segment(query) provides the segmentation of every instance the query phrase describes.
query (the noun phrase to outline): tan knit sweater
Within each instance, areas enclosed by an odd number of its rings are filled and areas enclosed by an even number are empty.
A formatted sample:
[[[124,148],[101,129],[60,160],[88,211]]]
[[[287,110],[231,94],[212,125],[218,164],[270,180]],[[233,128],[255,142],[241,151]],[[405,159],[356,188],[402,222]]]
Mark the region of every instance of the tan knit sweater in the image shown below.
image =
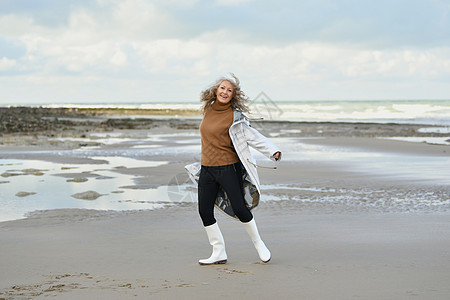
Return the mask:
[[[233,110],[230,103],[226,104],[223,104],[216,100],[205,114],[200,126],[201,140],[201,164],[205,166],[218,166],[232,164],[238,162],[239,160],[233,146],[228,132],[233,120]]]

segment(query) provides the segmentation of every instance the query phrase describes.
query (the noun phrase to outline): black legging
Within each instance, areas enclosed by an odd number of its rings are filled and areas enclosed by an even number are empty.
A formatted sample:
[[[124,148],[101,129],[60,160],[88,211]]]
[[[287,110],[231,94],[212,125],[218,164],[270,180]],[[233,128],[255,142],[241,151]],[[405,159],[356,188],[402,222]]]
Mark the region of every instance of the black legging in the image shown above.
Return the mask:
[[[253,218],[252,214],[245,204],[242,187],[242,167],[240,162],[222,166],[201,166],[200,176],[198,184],[198,207],[200,216],[205,227],[216,223],[214,216],[214,205],[220,186],[222,186],[229,198],[233,211],[241,222],[250,222]]]

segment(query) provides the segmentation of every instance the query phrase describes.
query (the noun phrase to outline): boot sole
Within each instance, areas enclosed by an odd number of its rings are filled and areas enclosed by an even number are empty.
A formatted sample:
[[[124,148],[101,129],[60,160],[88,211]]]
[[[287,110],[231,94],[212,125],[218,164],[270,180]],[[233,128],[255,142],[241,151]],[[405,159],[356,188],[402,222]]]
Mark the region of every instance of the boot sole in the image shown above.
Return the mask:
[[[199,262],[199,265],[211,265],[222,264],[226,264],[227,262],[227,260],[221,260],[211,263],[203,263]]]

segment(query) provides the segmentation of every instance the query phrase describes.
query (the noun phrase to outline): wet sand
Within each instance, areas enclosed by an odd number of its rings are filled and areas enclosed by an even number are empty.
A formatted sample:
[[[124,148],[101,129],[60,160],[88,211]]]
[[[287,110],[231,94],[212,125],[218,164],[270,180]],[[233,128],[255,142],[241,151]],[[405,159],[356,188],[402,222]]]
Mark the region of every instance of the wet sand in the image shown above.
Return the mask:
[[[325,214],[319,211],[304,210],[294,205],[284,209],[262,206],[255,215],[262,235],[273,254],[271,262],[265,265],[258,262],[257,254],[240,223],[218,216],[226,242],[229,263],[219,266],[199,266],[195,260],[209,256],[210,250],[194,204],[157,211],[114,213],[80,210],[65,210],[42,212],[24,220],[0,223],[2,245],[0,251],[2,263],[0,296],[7,299],[41,299],[54,296],[60,299],[98,298],[119,299],[154,299],[209,299],[213,293],[217,299],[279,298],[290,299],[348,299],[352,298],[373,299],[447,299],[450,292],[450,259],[449,255],[450,237],[449,215],[353,213]]]
[[[136,298],[173,299],[183,298],[208,299],[214,294],[217,299],[279,298],[322,299],[447,299],[449,294],[450,268],[450,183],[446,182],[445,166],[436,169],[442,180],[434,180],[432,169],[426,177],[412,174],[394,168],[366,169],[365,161],[406,160],[407,164],[429,162],[447,164],[450,153],[450,146],[382,139],[392,130],[392,136],[417,136],[418,125],[384,125],[378,131],[372,126],[357,126],[346,124],[305,124],[268,122],[261,128],[287,149],[277,171],[260,169],[264,201],[254,212],[262,236],[273,253],[273,258],[269,264],[261,264],[249,238],[240,224],[217,213],[217,217],[225,238],[229,262],[221,266],[198,266],[197,260],[210,255],[210,247],[193,202],[180,202],[152,210],[112,211],[85,209],[59,209],[34,212],[25,219],[0,222],[0,299],[41,299],[51,297],[62,299],[97,298],[120,299]],[[160,121],[150,127],[129,129],[95,127],[74,127],[70,130],[50,129],[31,134],[22,132],[4,133],[1,138],[0,159],[36,160],[74,164],[100,164],[92,155],[91,146],[105,155],[139,155],[139,160],[168,161],[168,165],[143,167],[136,166],[119,168],[100,166],[120,175],[135,176],[132,188],[143,191],[170,183],[175,174],[180,174],[180,181],[188,180],[182,167],[199,157],[195,155],[197,141],[195,120]],[[85,178],[92,182],[92,175],[70,169],[60,171],[62,179]],[[104,134],[120,138],[120,142],[114,143],[104,139]],[[12,177],[1,177],[0,188],[7,186]],[[311,154],[304,159],[297,157],[302,150]],[[45,194],[35,194],[23,199],[38,199]],[[18,177],[26,179],[36,175],[23,174]],[[295,143],[288,144],[283,138],[294,139]],[[78,200],[95,204],[99,200]],[[79,186],[85,183],[69,182]]]

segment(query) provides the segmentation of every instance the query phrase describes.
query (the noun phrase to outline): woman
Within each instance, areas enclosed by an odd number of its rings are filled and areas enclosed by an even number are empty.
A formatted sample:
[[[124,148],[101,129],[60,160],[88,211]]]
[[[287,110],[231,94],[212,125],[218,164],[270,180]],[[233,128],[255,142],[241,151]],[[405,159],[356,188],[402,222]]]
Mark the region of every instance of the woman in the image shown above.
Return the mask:
[[[247,207],[243,191],[243,180],[248,177],[249,181],[254,185],[259,200],[260,186],[255,163],[248,146],[252,147],[274,160],[278,160],[282,157],[279,149],[257,131],[251,127],[243,112],[249,112],[246,103],[248,99],[241,90],[238,78],[232,74],[233,79],[227,78],[222,78],[201,93],[201,100],[203,104],[203,119],[200,126],[201,140],[201,166],[199,174],[193,165],[185,166],[192,175],[198,175],[198,209],[210,243],[213,247],[212,254],[209,258],[199,260],[199,265],[222,264],[227,262],[224,240],[214,215],[214,206],[220,193],[230,202],[233,213],[242,223],[249,235],[262,261],[266,263],[271,260],[271,253],[261,239],[253,216],[250,209],[258,204]]]

